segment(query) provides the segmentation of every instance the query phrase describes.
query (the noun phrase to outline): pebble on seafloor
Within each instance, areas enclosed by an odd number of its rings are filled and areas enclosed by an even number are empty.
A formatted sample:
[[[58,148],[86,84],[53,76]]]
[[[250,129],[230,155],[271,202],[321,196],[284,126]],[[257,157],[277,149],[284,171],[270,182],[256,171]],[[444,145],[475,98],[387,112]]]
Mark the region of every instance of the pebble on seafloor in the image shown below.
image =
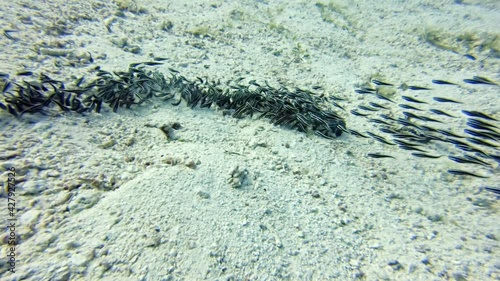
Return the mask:
[[[230,174],[228,181],[229,184],[234,188],[240,188],[244,186],[248,183],[248,173],[247,169],[242,169],[241,170],[239,166],[237,166],[232,169],[231,170],[229,174]]]

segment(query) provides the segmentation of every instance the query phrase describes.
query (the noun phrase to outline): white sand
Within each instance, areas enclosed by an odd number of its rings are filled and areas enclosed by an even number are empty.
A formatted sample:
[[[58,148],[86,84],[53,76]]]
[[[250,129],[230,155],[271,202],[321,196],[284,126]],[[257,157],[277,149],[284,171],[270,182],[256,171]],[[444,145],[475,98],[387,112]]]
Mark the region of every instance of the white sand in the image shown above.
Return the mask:
[[[264,120],[234,119],[211,109],[173,107],[168,102],[145,105],[113,114],[109,109],[82,117],[76,114],[53,118],[30,114],[17,119],[0,110],[2,183],[8,176],[2,171],[12,166],[18,170],[16,229],[20,244],[16,246],[16,273],[11,273],[5,258],[10,249],[4,242],[1,249],[1,280],[370,280],[500,280],[499,228],[498,201],[481,186],[497,186],[500,179],[498,165],[488,170],[467,166],[471,170],[491,176],[487,180],[447,175],[449,168],[465,168],[445,158],[434,160],[411,157],[410,152],[344,134],[337,140],[328,140],[277,127]],[[463,85],[460,89],[431,85],[432,78],[457,81],[479,75],[499,81],[500,59],[476,48],[471,52],[479,58],[474,62],[457,53],[435,47],[420,38],[426,28],[439,28],[450,33],[499,34],[500,6],[497,1],[384,1],[334,1],[341,12],[326,9],[329,22],[321,20],[321,6],[312,1],[180,1],[166,5],[161,1],[115,1],[130,8],[120,16],[118,6],[104,1],[51,0],[47,1],[5,1],[0,7],[1,28],[17,30],[9,33],[16,41],[1,37],[0,71],[13,74],[26,69],[71,83],[80,76],[93,77],[92,70],[97,64],[108,70],[126,70],[129,63],[149,60],[153,56],[169,58],[158,70],[167,73],[170,66],[188,78],[205,77],[223,81],[240,77],[293,87],[324,86],[325,92],[349,99],[341,104],[350,110],[371,100],[354,93],[355,86],[377,75],[392,83],[434,87],[433,93],[410,93],[421,99],[438,96],[465,100],[466,106],[444,105],[440,108],[459,116],[461,109],[478,110],[500,117],[499,87]],[[169,142],[156,127],[176,121],[184,127],[176,132],[178,140]],[[361,131],[374,129],[365,119],[345,114],[348,127]],[[67,58],[37,54],[41,47],[74,50]],[[241,186],[234,189],[229,181],[234,170],[247,174]],[[142,50],[136,55],[119,46],[124,37]],[[365,157],[370,151],[394,155],[396,159],[379,160]],[[459,132],[464,126],[464,116],[444,126]],[[6,216],[6,191],[2,188],[2,215]],[[447,155],[452,149],[443,145],[433,153]],[[162,21],[174,24],[170,30],[161,30]],[[191,34],[198,30],[209,36],[200,39]],[[95,62],[90,64],[85,50],[91,53]],[[10,232],[2,228],[5,243]],[[59,35],[65,22],[67,35]],[[117,142],[106,149],[102,144]]]

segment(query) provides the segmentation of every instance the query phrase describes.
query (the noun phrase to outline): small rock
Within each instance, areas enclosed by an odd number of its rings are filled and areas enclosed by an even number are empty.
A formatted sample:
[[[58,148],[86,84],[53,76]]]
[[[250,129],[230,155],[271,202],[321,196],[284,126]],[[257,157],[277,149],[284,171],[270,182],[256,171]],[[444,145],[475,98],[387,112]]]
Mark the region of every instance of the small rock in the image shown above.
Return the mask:
[[[408,267],[408,273],[410,273],[410,274],[414,272],[417,268],[418,267],[414,264],[410,264]]]
[[[202,191],[198,191],[197,194],[200,198],[204,199],[208,199],[210,198],[210,194],[206,192]]]
[[[20,194],[23,195],[35,195],[40,193],[45,190],[46,190],[46,186],[42,183],[39,181],[35,181],[29,181],[24,183],[20,189]]]
[[[255,149],[257,147],[267,147],[267,143],[264,141],[257,138],[253,138],[249,141],[248,145],[253,149]]]
[[[495,240],[497,240],[494,234],[490,233],[492,234],[487,234],[485,237],[489,239],[497,241]]]
[[[50,177],[58,177],[60,176],[60,172],[56,170],[48,170],[47,172],[47,176]]]
[[[91,208],[93,206],[100,200],[100,193],[92,190],[80,190],[73,198],[73,199],[68,205],[68,210],[72,213],[78,213],[85,209]]]
[[[131,156],[125,156],[124,159],[125,162],[128,163],[133,162],[135,159],[135,157]]]
[[[81,243],[74,241],[69,241],[71,242],[67,242],[64,246],[64,249],[68,250],[72,250],[77,248],[81,246]]]
[[[131,145],[135,144],[136,140],[134,137],[130,137],[126,139],[124,143],[127,146],[133,146]]]
[[[435,214],[433,215],[431,215],[427,216],[428,219],[433,222],[438,222],[443,220],[443,217],[441,215]]]
[[[428,265],[430,264],[430,261],[428,257],[424,257],[421,261],[423,264]]]
[[[228,179],[228,183],[234,188],[239,188],[243,186],[247,183],[247,179],[248,171],[245,169],[241,169],[237,166],[231,170],[230,173],[230,178]]]
[[[25,213],[20,216],[19,220],[19,224],[22,225],[35,225],[40,217],[41,213],[41,211],[34,209],[30,209],[32,210],[29,210]]]
[[[42,252],[48,248],[50,244],[54,242],[58,238],[57,235],[54,234],[49,232],[44,232],[46,233],[36,234],[38,235],[34,236],[34,240],[33,242],[37,247],[37,249],[35,249],[39,252]]]
[[[318,191],[317,190],[313,190],[315,191],[312,191],[311,196],[314,198],[320,198],[320,195]]]
[[[185,166],[186,166],[192,169],[196,169],[197,165],[195,161],[191,160],[187,160],[189,161],[185,162]]]
[[[403,266],[396,260],[391,260],[393,261],[389,261],[388,264],[394,271],[397,271],[403,268]]]
[[[110,139],[104,142],[100,145],[99,146],[99,147],[104,149],[108,149],[114,146],[115,144],[116,146],[116,141],[114,139]]]
[[[467,274],[465,274],[461,272],[453,272],[452,274],[453,278],[457,281],[466,281],[467,279]]]

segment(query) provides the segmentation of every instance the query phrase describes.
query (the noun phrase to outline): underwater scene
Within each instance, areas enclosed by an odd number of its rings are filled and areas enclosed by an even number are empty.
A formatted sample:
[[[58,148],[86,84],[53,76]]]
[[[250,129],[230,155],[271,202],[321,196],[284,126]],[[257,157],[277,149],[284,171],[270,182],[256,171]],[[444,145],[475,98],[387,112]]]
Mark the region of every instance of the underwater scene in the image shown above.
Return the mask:
[[[457,280],[500,280],[500,2],[495,0],[383,0],[379,1],[317,0],[170,1],[156,0],[66,0],[36,1],[14,0],[0,4],[0,196],[2,213],[0,280]]]

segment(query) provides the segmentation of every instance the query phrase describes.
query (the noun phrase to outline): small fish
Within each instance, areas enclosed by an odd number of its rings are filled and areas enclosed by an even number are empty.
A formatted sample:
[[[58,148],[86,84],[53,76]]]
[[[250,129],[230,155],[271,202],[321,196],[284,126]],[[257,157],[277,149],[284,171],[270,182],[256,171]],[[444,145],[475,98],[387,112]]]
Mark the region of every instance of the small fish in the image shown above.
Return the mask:
[[[462,80],[466,83],[473,84],[477,84],[494,85],[498,85],[498,84],[494,82],[487,78],[478,76],[474,76],[473,79],[466,79]]]
[[[362,87],[359,89],[366,91],[373,92],[374,94],[377,90],[377,89],[366,87]]]
[[[395,138],[400,139],[405,139],[411,141],[421,142],[424,143],[428,143],[427,137],[417,136],[418,135],[404,134],[395,134],[391,135]]]
[[[411,139],[415,137],[415,135],[408,133],[396,133],[391,135],[393,136],[393,137],[401,139]]]
[[[498,120],[492,117],[480,112],[476,111],[470,111],[462,110],[462,114],[463,113],[467,115],[472,117],[476,117],[485,119],[494,121],[498,121]]]
[[[364,106],[363,105],[359,105],[358,108],[359,108],[366,111],[373,111],[371,112],[375,111],[378,111],[378,109]]]
[[[16,40],[16,39],[12,37],[9,33],[12,32],[16,32],[16,30],[3,30],[3,35],[7,38],[11,40]]]
[[[463,56],[469,59],[475,61],[476,59],[476,57],[470,54],[466,54]]]
[[[400,145],[398,147],[405,150],[412,150],[422,152],[428,152],[424,150],[414,146]]]
[[[439,129],[436,131],[446,136],[458,138],[465,138],[462,136],[460,136],[449,131],[443,130],[444,129]]]
[[[328,139],[334,139],[336,138],[325,134],[322,132],[318,130],[317,130],[313,132],[315,133],[314,134],[321,137]]]
[[[433,89],[425,87],[417,86],[408,86],[408,89],[413,90],[431,90]]]
[[[143,62],[142,64],[149,66],[163,65],[165,63],[159,62]]]
[[[436,159],[442,157],[441,155],[433,155],[422,153],[417,152],[413,152],[412,154],[411,152],[411,155],[422,158],[427,158]]]
[[[469,118],[467,124],[469,126],[474,127],[471,125],[479,125],[481,128],[482,129],[486,127],[489,128],[493,128],[500,129],[500,128],[494,125],[483,121],[479,119],[477,119]]]
[[[464,132],[467,134],[477,137],[491,140],[496,141],[500,140],[500,134],[491,133],[487,132],[478,131],[466,129],[464,129]]]
[[[405,104],[398,104],[399,107],[406,109],[414,110],[418,111],[422,111],[422,110],[413,106]]]
[[[426,135],[426,137],[425,135],[426,139],[430,141],[431,140],[440,141],[444,142],[444,138],[439,137],[434,135]]]
[[[485,156],[487,156],[487,158],[491,158],[492,159],[498,163],[500,164],[500,155],[493,155],[489,154]],[[483,155],[486,153],[482,153]]]
[[[468,141],[473,143],[476,144],[480,145],[494,148],[498,148],[498,146],[482,140],[481,139],[473,138],[466,138]]]
[[[349,133],[349,131],[341,124],[340,124],[335,127],[345,133]],[[298,116],[300,115],[299,113]],[[306,123],[307,125],[307,122]]]
[[[333,95],[332,94],[329,98],[332,100],[337,101],[345,101],[346,99]]]
[[[403,111],[403,114],[408,118],[420,119],[420,116],[417,115],[413,113],[405,111]]]
[[[43,110],[44,104],[38,104],[33,106],[32,106],[23,110],[19,115],[21,116],[26,113],[28,112],[30,113],[41,112]]]
[[[397,122],[402,125],[405,126],[411,127],[420,128],[418,125],[409,121],[404,119],[405,118],[398,118]]]
[[[163,61],[168,60],[168,58],[160,57],[154,57],[153,60],[156,61]]]
[[[380,136],[367,131],[366,133],[371,137],[376,140],[382,143],[389,145],[396,145],[394,144],[389,142],[384,138]]]
[[[474,153],[477,153],[481,155],[485,155],[487,154],[482,151],[469,145],[454,144],[459,149],[463,151]]]
[[[398,133],[394,130],[387,128],[382,128],[384,127],[378,129],[381,130],[379,131],[389,134],[396,134]]]
[[[393,141],[397,144],[405,146],[413,146],[411,147],[417,146],[421,146],[420,144],[416,144],[404,141],[397,139],[393,139]]]
[[[96,112],[99,113],[100,113],[102,106],[102,102],[103,102],[102,100],[98,100],[96,103]]]
[[[83,77],[77,79],[75,85],[78,87],[80,87],[84,80],[84,76],[81,76]]]
[[[365,138],[369,138],[369,137],[362,134],[354,130],[350,129],[349,128],[346,132],[350,134],[354,135],[358,137]]]
[[[33,75],[33,72],[29,71],[23,71],[16,73],[16,75],[21,76],[29,76]]]
[[[387,120],[395,121],[397,120],[392,117],[384,114],[380,114],[379,116]]]
[[[0,78],[5,79],[7,79],[11,76],[7,73],[2,73],[4,72],[0,73]]]
[[[469,127],[480,130],[488,131],[494,133],[498,133],[497,131],[490,127],[484,126],[480,124],[475,122],[470,122],[470,121],[466,123]]]
[[[423,121],[430,122],[443,123],[442,121],[428,117],[419,115],[411,114],[413,118]],[[410,118],[410,113],[408,112],[403,112],[403,114],[404,114]]]
[[[375,92],[360,89],[356,89],[355,92],[359,94],[372,94]]]
[[[7,110],[7,106],[6,106],[2,103],[0,101],[0,108],[4,110]]]
[[[364,114],[359,112],[355,110],[351,110],[350,112],[354,115],[364,117],[369,116],[369,114]]]
[[[378,93],[376,93],[376,97],[380,99],[388,101],[393,103],[397,103],[388,98]]]
[[[72,95],[71,94],[67,95],[67,96],[64,103],[65,106],[69,106],[71,105],[71,101]]]
[[[469,159],[461,157],[451,156],[452,155],[448,156],[449,159],[458,163],[465,164],[476,164],[490,166],[489,164],[484,162],[484,161],[479,162],[472,159]]]
[[[16,110],[10,105],[7,106],[8,108],[9,113],[15,116],[16,118],[18,115],[18,114]]]
[[[372,107],[377,108],[384,109],[388,109],[388,108],[379,104],[372,102],[369,103]]]
[[[376,124],[380,124],[388,126],[392,125],[387,122],[379,119],[371,118],[373,119],[369,119],[369,122],[376,123]]]
[[[441,110],[435,109],[429,109],[429,111],[435,114],[440,115],[447,116],[452,118],[456,118],[456,117],[449,114]]]
[[[107,76],[111,76],[113,75],[109,72],[101,70],[98,70],[98,73],[96,74],[98,77]]]
[[[40,74],[41,81],[45,83],[45,82],[50,83],[56,84],[61,83],[62,85],[62,82],[56,80],[51,78],[51,77],[43,73]],[[99,69],[96,70],[100,71]]]
[[[458,145],[468,146],[468,143],[461,141],[453,139],[448,138],[444,140],[446,141],[444,142],[448,142],[453,144]]]
[[[313,88],[311,89],[316,90],[320,90],[324,88],[321,86],[315,85],[311,87]]]
[[[198,81],[200,81],[201,84],[204,84],[204,80],[202,78],[198,77],[196,77]],[[252,84],[253,83],[257,84],[255,80],[252,80],[248,83]],[[260,88],[260,85],[259,86]]]
[[[411,102],[423,104],[427,104],[427,102],[421,101],[408,96],[402,96],[402,99],[407,100],[405,101]]]
[[[346,111],[345,108],[340,105],[336,102],[335,101],[331,101],[332,104],[336,107],[345,111]]]
[[[119,98],[116,98],[112,103],[111,101],[110,106],[114,109],[112,109],[114,113],[116,113],[118,109],[120,102]]]
[[[368,153],[367,156],[374,158],[391,158],[395,159],[395,157],[388,155],[381,154],[377,153]]]
[[[432,83],[442,85],[457,85],[457,84],[443,80],[432,80]]]
[[[8,81],[3,85],[2,89],[2,93],[5,93],[11,88],[12,84],[10,81]]]
[[[456,175],[471,176],[481,178],[487,178],[489,177],[480,175],[465,171],[461,170],[450,169],[450,170],[446,171],[451,174]]]
[[[494,194],[500,195],[500,188],[494,188],[488,187],[484,187],[485,190],[491,192],[496,193]]]
[[[476,157],[469,155],[464,155],[465,158],[471,161],[473,161],[477,163],[478,164],[480,164],[487,167],[491,167],[491,164],[488,163]]]
[[[435,97],[432,99],[439,102],[448,103],[453,103],[462,104],[462,102],[457,101],[445,98],[439,97]]]
[[[382,86],[394,86],[394,84],[389,83],[374,79],[373,78],[372,82],[377,85]]]
[[[255,86],[259,88],[263,87],[258,83],[257,82],[256,80],[251,80],[247,82],[250,83],[248,84]],[[299,92],[302,90],[298,89],[297,88],[297,92]]]

